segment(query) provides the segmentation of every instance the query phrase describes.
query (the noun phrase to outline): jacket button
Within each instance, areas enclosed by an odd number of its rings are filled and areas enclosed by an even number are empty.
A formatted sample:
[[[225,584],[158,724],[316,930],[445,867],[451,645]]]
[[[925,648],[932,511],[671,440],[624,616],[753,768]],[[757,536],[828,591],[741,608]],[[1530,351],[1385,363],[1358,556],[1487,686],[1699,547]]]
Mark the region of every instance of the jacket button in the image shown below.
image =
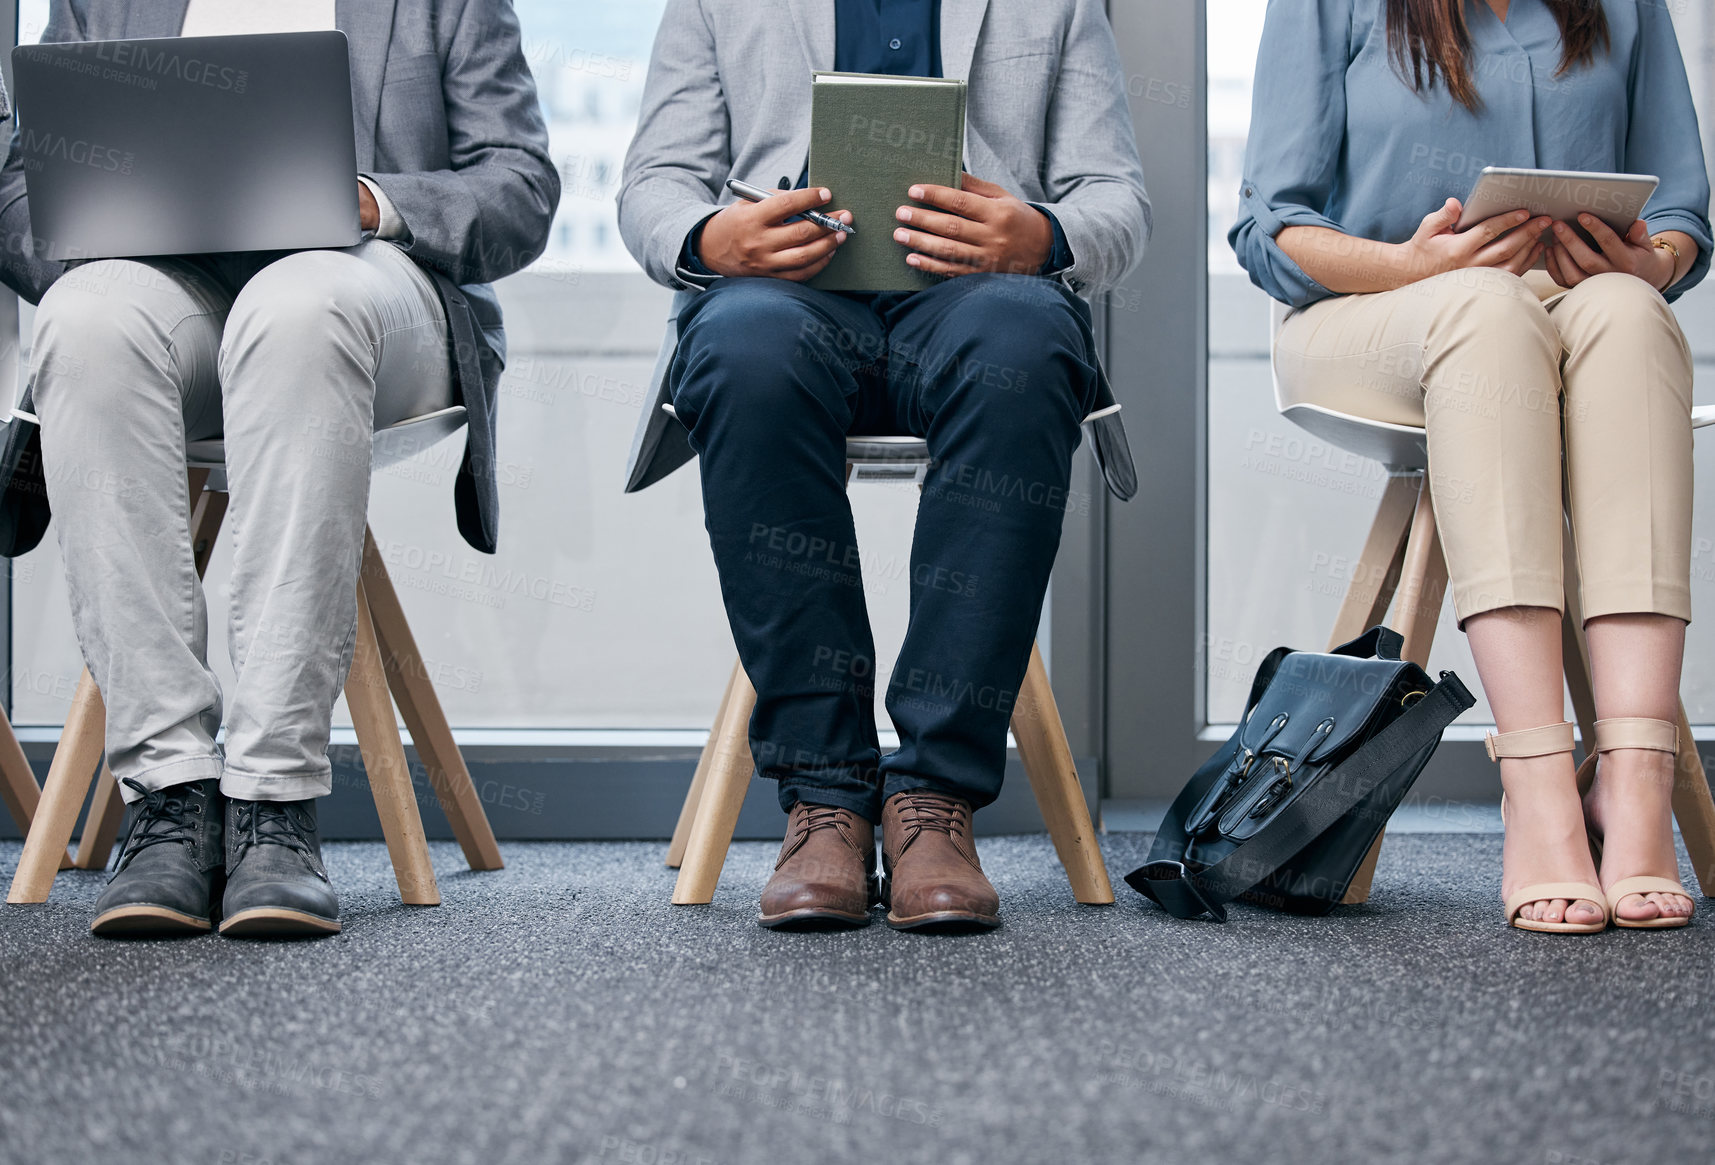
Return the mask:
[[[902,41],[898,38],[894,38],[889,43],[889,47],[896,52],[902,48]]]

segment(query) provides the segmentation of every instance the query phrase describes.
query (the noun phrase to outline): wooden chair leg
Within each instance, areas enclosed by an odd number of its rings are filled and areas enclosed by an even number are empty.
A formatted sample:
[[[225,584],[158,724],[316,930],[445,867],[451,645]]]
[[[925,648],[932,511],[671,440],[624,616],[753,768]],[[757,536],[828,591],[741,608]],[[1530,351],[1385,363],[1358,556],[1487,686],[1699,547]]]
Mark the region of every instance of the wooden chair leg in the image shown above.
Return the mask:
[[[1419,486],[1400,570],[1398,593],[1391,624],[1404,635],[1403,657],[1426,668],[1445,598],[1448,577],[1427,476],[1419,478]],[[1341,903],[1358,904],[1368,901],[1386,829],[1378,836],[1353,876]]]
[[[1018,695],[1010,725],[1039,807],[1077,902],[1088,905],[1109,905],[1115,899],[1063,725],[1039,648],[1033,644],[1026,673]]]
[[[403,901],[410,905],[439,905],[440,898],[411,778],[394,713],[381,654],[364,585],[360,577],[357,599],[357,629],[352,663],[345,690],[366,771]]]
[[[104,747],[105,707],[91,674],[85,669],[78,684],[23,850],[7,899],[11,904],[44,903],[50,894],[56,871],[60,868]]]
[[[1679,729],[1680,747],[1676,765],[1676,776],[1672,798],[1673,810],[1702,894],[1706,898],[1715,896],[1715,804],[1683,702],[1679,709]]]
[[[41,788],[9,722],[0,716],[0,799],[16,823],[21,833],[27,835],[34,819],[41,796]],[[68,854],[61,858],[58,869],[72,869],[72,857]]]
[[[229,504],[229,495],[223,491],[204,491],[193,505],[191,527],[194,565],[199,579],[204,577]]]
[[[96,789],[76,854],[74,863],[77,868],[87,870],[100,870],[106,867],[123,821],[125,806],[121,788],[105,762],[96,777]]]
[[[427,772],[429,781],[472,870],[496,870],[504,867],[499,847],[477,791],[427,673],[395,589],[369,528],[365,528],[362,577],[388,683]]]
[[[1425,477],[1415,509],[1402,570],[1392,623],[1406,639],[1401,656],[1426,668],[1445,599],[1448,575],[1428,484]]]
[[[1384,618],[1394,596],[1420,491],[1421,475],[1406,474],[1389,477],[1364,547],[1356,563],[1329,641],[1329,649],[1355,639]]]
[[[709,770],[716,754],[720,730],[735,688],[743,675],[742,662],[736,659],[688,790],[671,840],[665,864],[669,868],[676,869],[681,867],[692,826],[700,804]]]
[[[1583,628],[1584,622],[1576,552],[1568,519],[1563,539],[1564,573],[1564,593],[1562,627],[1562,665],[1568,691],[1586,754],[1593,749],[1596,715],[1588,647]],[[1587,781],[1580,785],[1580,793],[1588,792]]]
[[[676,882],[672,900],[675,905],[708,904],[712,901],[754,768],[748,744],[748,726],[756,701],[755,690],[741,668],[716,729],[714,751],[688,838],[683,861]]]

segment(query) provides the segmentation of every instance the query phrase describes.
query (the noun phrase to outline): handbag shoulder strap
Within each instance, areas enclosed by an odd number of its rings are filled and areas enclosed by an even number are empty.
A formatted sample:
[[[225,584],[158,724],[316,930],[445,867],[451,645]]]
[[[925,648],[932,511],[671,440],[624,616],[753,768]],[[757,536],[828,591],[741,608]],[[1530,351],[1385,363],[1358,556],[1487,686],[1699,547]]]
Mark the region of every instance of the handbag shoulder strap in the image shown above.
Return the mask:
[[[1125,881],[1178,918],[1194,918],[1206,914],[1224,922],[1224,904],[1262,881],[1363,801],[1381,781],[1418,753],[1438,741],[1448,725],[1476,701],[1455,674],[1443,672],[1442,681],[1343,764],[1323,776],[1282,811],[1272,824],[1209,867],[1193,874],[1184,864],[1184,815],[1191,809],[1184,794],[1176,800],[1161,828],[1148,862],[1126,876]]]
[[[1374,658],[1389,661],[1400,661],[1404,643],[1403,634],[1385,625],[1376,625],[1357,638],[1331,649],[1329,654],[1348,656],[1364,659]]]

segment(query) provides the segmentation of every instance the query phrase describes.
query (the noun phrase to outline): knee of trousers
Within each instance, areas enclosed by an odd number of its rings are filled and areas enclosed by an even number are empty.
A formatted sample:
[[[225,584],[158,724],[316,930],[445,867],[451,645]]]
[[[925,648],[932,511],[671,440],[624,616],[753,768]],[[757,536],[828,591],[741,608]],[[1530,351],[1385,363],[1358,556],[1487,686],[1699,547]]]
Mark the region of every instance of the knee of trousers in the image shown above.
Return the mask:
[[[829,322],[810,302],[811,292],[780,280],[743,279],[721,287],[682,329],[674,369],[674,406],[698,439],[710,439],[715,432],[766,441],[770,433],[803,429],[819,420],[838,424],[842,431],[850,416],[854,369],[874,361],[881,353],[860,351],[872,345]],[[728,419],[744,421],[728,427]]]
[[[142,374],[172,368],[178,362],[197,358],[195,345],[176,353],[173,332],[179,321],[148,293],[159,273],[144,265],[120,260],[105,260],[86,264],[58,280],[43,297],[37,309],[31,367],[36,407],[58,413],[69,407],[110,415],[132,403],[142,403],[141,389],[160,379]],[[179,368],[181,384],[195,373],[195,369]],[[75,391],[60,392],[61,386],[75,386]]]
[[[1522,278],[1499,270],[1474,268],[1451,272],[1423,281],[1415,292],[1428,297],[1424,344],[1425,410],[1431,419],[1448,412],[1497,421],[1504,425],[1558,425],[1561,345],[1559,334],[1546,308]]]
[[[252,365],[303,367],[321,370],[323,375],[305,375],[302,388],[306,400],[318,392],[337,392],[345,400],[356,386],[324,374],[329,364],[348,366],[362,374],[351,379],[361,382],[372,379],[384,333],[377,308],[366,284],[367,269],[360,259],[335,251],[308,251],[290,255],[266,267],[249,281],[237,296],[228,317],[219,354],[221,385],[227,398],[243,394],[251,378],[245,375]]]
[[[1624,399],[1635,399],[1640,391],[1661,395],[1689,411],[1693,376],[1693,360],[1688,341],[1670,305],[1660,293],[1635,276],[1614,272],[1595,275],[1568,292],[1554,316],[1567,356],[1569,402],[1574,395],[1587,401],[1591,392],[1621,394]],[[1577,377],[1573,371],[1598,345],[1608,350],[1613,367],[1623,367],[1637,374],[1624,377]]]
[[[1426,342],[1431,351],[1450,342],[1473,341],[1502,345],[1513,351],[1526,342],[1554,361],[1558,356],[1558,334],[1547,309],[1524,278],[1492,268],[1469,268],[1440,274],[1405,290],[1429,298]]]
[[[936,382],[925,387],[948,392],[942,407],[1012,431],[1077,430],[1095,387],[1096,372],[1082,322],[1049,281],[1033,277],[983,275],[962,277],[972,286],[938,323],[930,347],[937,350],[920,354],[924,370]]]

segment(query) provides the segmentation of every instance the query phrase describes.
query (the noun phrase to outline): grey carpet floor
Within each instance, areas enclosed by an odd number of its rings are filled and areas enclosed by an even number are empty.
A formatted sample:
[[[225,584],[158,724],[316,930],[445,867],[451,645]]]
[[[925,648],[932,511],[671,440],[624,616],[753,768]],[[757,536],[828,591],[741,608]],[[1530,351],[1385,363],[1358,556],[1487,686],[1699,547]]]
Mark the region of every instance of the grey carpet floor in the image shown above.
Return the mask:
[[[658,844],[508,844],[504,872],[464,873],[452,845],[435,845],[444,903],[438,910],[400,907],[379,844],[330,845],[328,864],[343,897],[345,933],[325,941],[270,946],[222,939],[111,942],[86,934],[99,875],[62,874],[50,905],[0,908],[0,1160],[9,1163],[604,1163],[670,1165],[830,1162],[1036,1163],[1517,1162],[1563,1165],[1715,1162],[1715,916],[1682,931],[1559,938],[1504,930],[1498,911],[1499,836],[1417,835],[1389,839],[1371,904],[1316,920],[1239,907],[1228,925],[1174,922],[1121,886],[1117,907],[1075,907],[1045,838],[990,838],[984,857],[1003,896],[1004,929],[958,938],[899,935],[879,925],[851,934],[775,935],[751,921],[774,847],[737,845],[712,908],[672,908]],[[1104,843],[1115,882],[1145,851],[1145,834],[1111,834]],[[9,879],[19,847],[0,845],[0,874]]]

